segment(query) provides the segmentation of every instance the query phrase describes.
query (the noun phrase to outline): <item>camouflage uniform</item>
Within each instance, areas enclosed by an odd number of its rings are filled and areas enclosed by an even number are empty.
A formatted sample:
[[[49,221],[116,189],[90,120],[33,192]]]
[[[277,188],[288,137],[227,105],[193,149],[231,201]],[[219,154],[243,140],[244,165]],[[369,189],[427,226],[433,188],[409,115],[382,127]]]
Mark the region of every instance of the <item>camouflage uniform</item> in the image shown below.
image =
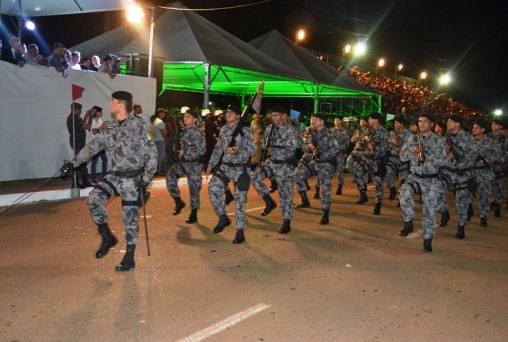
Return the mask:
[[[263,197],[270,195],[264,181],[265,177],[275,178],[277,184],[280,197],[281,210],[284,220],[291,220],[293,213],[292,200],[293,202],[293,188],[295,161],[295,153],[297,146],[297,132],[295,127],[290,124],[282,124],[280,128],[274,127],[272,124],[267,127],[264,134],[262,148],[265,150],[267,141],[270,140],[270,145],[271,151],[268,159],[261,164],[251,175],[252,182],[259,195]]]
[[[228,182],[231,181],[235,184],[236,224],[237,231],[246,228],[245,207],[247,199],[247,191],[243,191],[239,190],[236,183],[240,175],[247,170],[250,158],[255,151],[255,147],[253,139],[253,133],[251,127],[242,127],[241,132],[235,138],[236,153],[228,153],[227,150],[231,140],[233,132],[235,131],[237,124],[231,127],[226,124],[221,129],[218,140],[216,144],[209,162],[209,167],[216,170],[210,182],[208,188],[210,200],[217,215],[221,216],[226,214],[226,207],[224,199],[224,192]]]
[[[478,151],[476,142],[472,135],[461,128],[456,135],[448,134],[448,138],[453,146],[457,154],[457,160],[450,160],[446,167],[452,184],[454,185],[456,193],[456,210],[458,226],[463,227],[466,225],[468,207],[471,201],[470,182],[473,178],[471,167],[476,161],[478,157]]]
[[[157,168],[157,151],[146,124],[131,114],[127,119],[121,123],[115,120],[106,126],[75,158],[74,165],[79,165],[105,148],[110,163],[109,174],[100,180],[97,186],[92,190],[87,201],[93,221],[98,225],[107,223],[105,205],[111,196],[118,195],[122,198],[122,216],[125,226],[125,240],[127,245],[136,245],[138,241],[138,226],[140,186],[144,184],[149,184]]]
[[[497,134],[491,133],[488,135],[493,139],[494,143],[498,144],[502,156],[501,160],[496,161],[492,164],[492,168],[494,173],[494,178],[492,182],[492,193],[493,199],[496,205],[502,205],[504,198],[504,177],[505,171],[506,155],[508,151],[508,138],[505,134],[501,133]]]
[[[421,143],[423,154],[425,158],[424,162],[418,162],[418,155],[410,150],[417,144],[418,135],[410,135],[408,139],[404,144],[400,152],[400,158],[402,162],[406,161],[410,161],[410,174],[404,183],[400,188],[400,205],[402,212],[402,216],[405,223],[414,220],[415,216],[415,208],[414,195],[421,192],[423,204],[423,215],[422,222],[424,239],[432,239],[435,234],[436,215],[439,207],[439,191],[441,184],[439,178],[439,172],[441,167],[445,165],[446,161],[446,151],[443,141],[435,134],[431,132],[425,136],[421,136]]]
[[[493,139],[486,135],[484,135],[480,140],[476,140],[479,155],[478,160],[473,167],[473,172],[474,178],[477,184],[477,190],[480,212],[480,217],[487,220],[490,207],[491,185],[494,178],[494,173],[492,169],[492,166],[501,156],[499,145],[495,143]]]
[[[319,132],[313,127],[310,132],[305,138],[302,147],[304,154],[295,174],[295,178],[298,192],[306,192],[308,188],[306,181],[310,176],[315,175],[319,182],[321,190],[321,207],[325,210],[329,210],[331,203],[331,179],[335,168],[336,156],[339,151],[339,145],[335,134],[330,129],[323,127]],[[313,157],[308,145],[310,144],[317,145],[321,154],[317,157]]]
[[[449,213],[448,190],[451,185],[451,181],[450,177],[449,172],[444,166],[440,172],[440,180],[441,186],[439,194],[439,201],[438,199],[439,206],[439,210],[442,214],[447,216],[447,219],[445,220],[442,219],[442,226],[445,226],[447,221],[449,217]],[[451,153],[448,151],[446,159],[446,164],[448,164],[451,159]],[[445,145],[446,145],[446,136],[438,136]]]
[[[184,129],[179,140],[181,150],[183,151],[183,159],[180,159],[171,167],[166,176],[166,183],[168,191],[173,198],[180,197],[180,191],[178,187],[178,179],[186,174],[189,188],[191,204],[191,209],[200,209],[200,193],[202,185],[202,176],[201,178],[202,165],[206,151],[206,142],[204,133],[195,125]]]
[[[335,127],[331,129],[336,136],[338,143],[339,151],[336,158],[337,167],[337,178],[339,186],[344,184],[344,178],[345,160],[346,156],[350,143],[350,138],[347,130],[343,127],[335,128]]]
[[[390,143],[391,149],[389,159],[387,165],[387,171],[385,180],[387,185],[390,189],[395,187],[395,177],[398,172],[399,174],[399,184],[402,185],[409,173],[409,161],[401,162],[400,157],[400,150],[411,134],[408,130],[404,128],[401,132],[390,131]]]

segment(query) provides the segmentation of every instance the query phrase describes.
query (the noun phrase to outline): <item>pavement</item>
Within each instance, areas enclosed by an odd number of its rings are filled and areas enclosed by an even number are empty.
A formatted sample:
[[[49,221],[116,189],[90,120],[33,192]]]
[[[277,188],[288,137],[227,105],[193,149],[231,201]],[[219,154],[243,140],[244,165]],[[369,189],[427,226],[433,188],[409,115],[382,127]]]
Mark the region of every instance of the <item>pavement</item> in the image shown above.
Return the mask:
[[[100,239],[88,213],[84,198],[20,204],[0,216],[0,268],[2,276],[0,284],[0,341],[371,341],[505,341],[508,334],[508,250],[507,210],[503,207],[502,218],[489,217],[488,228],[480,228],[477,214],[466,228],[466,240],[454,240],[456,222],[453,208],[451,221],[447,227],[438,227],[431,256],[422,252],[420,204],[415,222],[416,232],[407,238],[397,237],[403,221],[395,202],[386,200],[380,216],[373,216],[373,187],[369,188],[370,201],[364,205],[355,205],[358,195],[350,178],[346,177],[344,195],[333,195],[329,226],[318,225],[321,215],[318,200],[311,199],[311,208],[295,210],[290,235],[277,234],[282,222],[280,209],[276,208],[269,216],[260,216],[264,203],[251,186],[248,196],[246,243],[234,246],[234,202],[227,207],[233,223],[220,234],[212,233],[217,220],[207,196],[207,186],[203,186],[197,225],[184,223],[190,210],[187,187],[182,187],[182,198],[187,204],[180,216],[171,215],[174,204],[165,189],[153,189],[146,210],[151,255],[147,256],[147,239],[142,216],[140,220],[140,239],[136,252],[136,270],[118,274],[114,269],[126,250],[122,241],[103,259],[94,258]],[[123,242],[123,228],[120,198],[113,198],[107,205],[110,227]]]

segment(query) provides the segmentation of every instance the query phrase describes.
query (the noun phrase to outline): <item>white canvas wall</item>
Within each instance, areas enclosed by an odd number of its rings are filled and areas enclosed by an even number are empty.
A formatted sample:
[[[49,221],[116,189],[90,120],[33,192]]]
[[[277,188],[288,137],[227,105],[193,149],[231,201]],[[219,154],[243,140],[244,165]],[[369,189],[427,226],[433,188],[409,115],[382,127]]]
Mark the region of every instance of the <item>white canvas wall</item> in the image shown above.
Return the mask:
[[[82,98],[76,100],[83,105],[83,118],[87,109],[97,105],[104,109],[104,118],[110,118],[109,107],[111,93],[117,90],[126,90],[133,94],[134,102],[142,105],[144,113],[155,113],[156,79],[120,75],[111,80],[107,74],[69,70],[65,78],[53,68],[26,65],[22,68],[0,61],[0,181],[53,177],[64,159],[72,159],[72,151],[69,144],[69,136],[66,125],[66,120],[71,110],[71,85],[75,84],[85,88]]]

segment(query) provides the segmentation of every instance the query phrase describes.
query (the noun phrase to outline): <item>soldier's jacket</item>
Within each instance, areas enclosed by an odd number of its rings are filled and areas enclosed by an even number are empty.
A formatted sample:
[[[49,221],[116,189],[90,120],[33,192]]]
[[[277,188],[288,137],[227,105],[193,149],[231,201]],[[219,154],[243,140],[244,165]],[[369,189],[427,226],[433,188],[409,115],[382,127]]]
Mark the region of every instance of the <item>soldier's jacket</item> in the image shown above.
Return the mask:
[[[418,144],[418,136],[411,134],[403,146],[400,153],[400,158],[402,162],[409,161],[410,163],[410,172],[421,175],[432,175],[437,174],[442,166],[446,165],[447,161],[447,153],[442,139],[432,132],[431,132],[425,136],[422,135],[420,140],[422,148],[423,154],[425,158],[424,162],[418,163],[418,154],[412,152],[411,149]]]
[[[492,166],[501,156],[501,151],[499,145],[495,143],[493,139],[487,135],[483,135],[482,139],[476,139],[478,151],[479,155],[478,156],[477,161],[473,167],[475,176],[479,180],[483,179],[485,181],[492,180],[494,175],[493,171]]]
[[[497,144],[500,151],[501,156],[498,160],[493,163],[493,167],[494,171],[501,172],[503,171],[503,164],[505,164],[508,160],[508,137],[504,134],[503,133],[495,134],[493,132],[487,135],[491,138],[492,138],[494,143]]]
[[[410,131],[405,128],[399,132],[391,131],[390,133],[391,155],[395,156],[399,156],[401,148],[405,143],[411,134]]]
[[[381,127],[377,130],[373,129],[370,129],[370,133],[372,138],[372,144],[373,148],[371,149],[369,148],[360,153],[361,158],[366,159],[379,159],[384,158],[391,149],[391,146],[388,132],[385,127]],[[366,135],[370,134],[368,129],[365,134]]]
[[[204,156],[206,149],[206,142],[204,133],[195,125],[193,125],[184,129],[182,134],[180,138],[180,144],[182,149],[184,153],[183,157],[183,161],[194,162],[198,162]]]
[[[455,150],[457,154],[457,160],[449,160],[447,167],[453,170],[465,170],[469,168],[475,164],[477,160],[478,156],[478,150],[476,142],[472,135],[461,128],[456,135],[448,134],[448,140],[452,143]]]
[[[348,133],[346,129],[342,127],[336,128],[335,127],[331,129],[332,131],[336,136],[338,142],[339,150],[338,154],[340,155],[344,155],[346,154],[350,144],[350,138]]]
[[[253,133],[251,128],[244,126],[236,137],[235,140],[236,153],[230,153],[226,152],[230,144],[233,132],[235,131],[237,124],[230,127],[226,124],[221,128],[218,139],[209,162],[209,165],[212,169],[216,167],[219,162],[222,154],[221,163],[240,164],[247,164],[250,158],[255,153],[255,145],[253,141]]]
[[[295,127],[290,124],[282,124],[280,128],[275,127],[271,123],[267,128],[264,133],[262,148],[265,149],[267,141],[270,140],[271,151],[269,157],[269,159],[277,161],[282,161],[292,159],[294,159],[296,148],[298,147],[297,136],[299,135],[296,130]]]
[[[337,139],[335,135],[331,130],[326,127],[324,127],[319,131],[313,127],[310,132],[305,139],[302,149],[305,155],[311,155],[312,153],[309,149],[308,145],[311,144],[316,145],[320,151],[319,157],[314,155],[314,159],[317,161],[330,161],[334,159],[337,155],[339,151],[339,147]]]
[[[75,139],[76,149],[79,150],[85,146],[86,142],[86,130],[84,122],[82,118],[74,114],[74,123]],[[67,118],[66,124],[68,129],[71,148],[73,145],[73,114],[71,113]]]
[[[121,124],[117,120],[113,121],[104,128],[76,157],[73,161],[75,166],[79,165],[95,155],[103,149],[105,149],[108,157],[110,171],[136,171],[145,168],[142,177],[143,182],[149,183],[156,171],[157,165],[157,151],[149,130],[146,124],[132,115],[129,115],[127,119]]]

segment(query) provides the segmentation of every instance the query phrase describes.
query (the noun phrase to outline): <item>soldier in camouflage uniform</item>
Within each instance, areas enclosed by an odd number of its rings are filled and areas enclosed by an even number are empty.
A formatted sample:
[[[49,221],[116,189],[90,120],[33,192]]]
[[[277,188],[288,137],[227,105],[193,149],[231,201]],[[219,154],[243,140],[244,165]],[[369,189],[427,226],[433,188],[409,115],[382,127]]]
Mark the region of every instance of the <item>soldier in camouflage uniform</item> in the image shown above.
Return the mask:
[[[166,176],[166,183],[168,191],[175,202],[175,209],[172,215],[178,215],[185,206],[185,204],[180,197],[180,191],[178,187],[178,179],[184,175],[187,175],[187,180],[189,188],[191,204],[191,212],[186,222],[190,224],[197,222],[197,211],[200,207],[200,193],[202,185],[202,180],[201,173],[206,151],[206,142],[204,133],[196,126],[198,117],[198,113],[189,109],[183,116],[183,120],[185,128],[181,134],[179,141],[180,146],[176,146],[177,154],[177,162],[171,167]]]
[[[357,187],[360,193],[360,198],[357,204],[361,204],[366,203],[368,199],[366,194],[367,186],[365,180],[367,174],[372,172],[375,176],[376,192],[376,204],[373,212],[376,216],[380,214],[383,197],[383,180],[386,174],[387,155],[391,148],[389,139],[389,135],[386,129],[381,126],[382,116],[380,113],[372,112],[369,117],[369,133],[362,138],[368,145],[367,149],[361,152],[357,153],[357,162],[354,171]]]
[[[506,157],[508,150],[508,137],[502,132],[503,126],[503,122],[499,119],[494,119],[491,126],[492,131],[489,135],[494,141],[499,146],[502,157],[500,160],[498,160],[492,164],[493,171],[495,176],[492,182],[492,187],[493,205],[495,212],[495,217],[501,217],[501,205],[504,200],[504,178],[506,165]]]
[[[226,214],[226,205],[223,197],[225,189],[230,180],[235,184],[235,193],[234,198],[236,205],[236,234],[235,238],[232,242],[239,245],[245,241],[244,232],[244,228],[246,227],[245,206],[247,199],[247,192],[250,180],[247,170],[249,167],[249,161],[255,150],[253,138],[253,133],[250,127],[243,126],[240,122],[242,112],[240,106],[232,104],[228,106],[226,113],[226,123],[221,129],[218,140],[209,162],[208,172],[215,168],[214,175],[210,181],[208,188],[209,196],[215,211],[219,218],[219,222],[214,229],[214,233],[220,233],[226,226],[230,225],[231,221]],[[238,125],[242,125],[235,136],[233,136]],[[234,139],[234,146],[230,147],[232,139]]]
[[[292,200],[293,202],[293,188],[295,161],[295,153],[297,146],[297,133],[295,128],[283,118],[288,116],[286,109],[281,106],[275,106],[271,109],[272,115],[272,122],[267,128],[264,133],[262,144],[263,153],[267,156],[251,175],[252,182],[257,192],[264,199],[266,206],[261,215],[266,216],[277,206],[269,194],[269,191],[264,183],[264,178],[275,178],[277,184],[280,197],[280,202],[283,219],[283,226],[279,229],[279,233],[284,234],[289,233],[291,229],[290,224],[293,213]]]
[[[405,142],[411,134],[405,127],[406,123],[405,118],[399,116],[394,119],[394,131],[390,131],[390,142],[391,150],[386,169],[386,183],[390,190],[390,195],[389,200],[394,200],[396,196],[395,177],[398,172],[399,174],[399,185],[403,184],[409,173],[409,162],[407,161],[403,163],[400,160],[400,150]]]
[[[415,217],[415,207],[414,196],[417,192],[421,194],[423,203],[423,215],[422,222],[424,245],[424,252],[432,253],[432,240],[435,235],[435,231],[436,215],[439,207],[438,200],[439,189],[441,185],[439,178],[439,172],[441,167],[445,165],[446,161],[446,153],[443,141],[432,132],[432,127],[433,117],[428,114],[421,114],[418,123],[420,134],[410,136],[401,149],[400,156],[401,161],[410,161],[410,174],[400,188],[400,200],[404,227],[398,234],[405,237],[413,231],[413,221]]]
[[[334,128],[332,128],[332,132],[336,135],[338,143],[339,151],[336,158],[337,170],[338,187],[335,194],[337,195],[341,195],[343,190],[344,178],[345,160],[350,143],[350,138],[347,130],[342,125],[342,119],[338,117],[334,119]]]
[[[442,227],[447,226],[450,217],[449,213],[448,192],[448,188],[450,187],[451,183],[448,170],[446,168],[442,168],[440,174],[441,190],[439,193],[439,201],[438,199],[439,206],[439,210],[441,214],[441,218],[440,225]],[[436,121],[434,125],[433,131],[441,140],[445,146],[447,141],[446,136],[444,131],[446,128],[446,124],[442,122]],[[451,157],[451,153],[447,152],[447,162]]]
[[[494,173],[491,165],[493,165],[501,156],[499,145],[494,142],[492,138],[484,134],[488,126],[485,121],[478,121],[473,125],[472,134],[476,140],[479,154],[478,159],[473,168],[473,174],[478,187],[477,190],[480,212],[480,224],[483,228],[487,226],[487,220],[490,207],[491,185],[494,178]]]
[[[368,147],[368,143],[363,138],[368,135],[369,131],[369,127],[367,119],[361,118],[359,122],[359,128],[352,134],[351,139],[351,143],[354,144],[354,148],[346,160],[346,167],[354,176],[354,171],[357,166],[361,161],[361,156],[363,152],[367,151]],[[367,175],[365,175],[364,183],[367,183]],[[353,180],[356,182],[356,179]],[[358,203],[363,204],[364,203]]]
[[[108,225],[105,206],[111,196],[118,195],[122,197],[122,215],[125,226],[126,253],[120,264],[116,266],[115,271],[127,271],[135,267],[134,256],[135,248],[138,242],[138,228],[139,207],[141,203],[141,193],[145,192],[157,168],[157,151],[146,124],[131,114],[132,108],[132,95],[124,91],[117,91],[112,94],[112,99],[110,103],[110,110],[115,119],[104,128],[73,160],[74,166],[78,166],[105,148],[110,163],[110,170],[108,175],[100,180],[98,184],[91,192],[87,202],[92,218],[97,225],[102,238],[102,243],[96,254],[96,258],[102,258],[107,254],[110,248],[116,245],[118,240],[112,234]]]
[[[457,239],[465,239],[465,226],[468,219],[468,208],[471,202],[471,181],[474,180],[471,168],[478,158],[478,151],[476,142],[472,135],[461,128],[463,123],[463,119],[460,115],[451,114],[447,122],[447,143],[445,146],[452,156],[446,168],[449,173],[450,179],[455,188],[456,198],[456,209],[458,229],[456,235]]]
[[[310,206],[306,193],[308,186],[306,181],[309,176],[316,175],[322,191],[321,202],[321,206],[323,210],[323,215],[320,224],[325,225],[329,223],[329,214],[331,202],[330,191],[331,193],[331,179],[335,168],[336,158],[339,148],[336,136],[332,131],[325,126],[326,118],[326,114],[316,114],[313,118],[313,127],[303,143],[302,148],[304,155],[296,171],[295,178],[298,191],[302,197],[302,201],[296,208],[306,208]]]

